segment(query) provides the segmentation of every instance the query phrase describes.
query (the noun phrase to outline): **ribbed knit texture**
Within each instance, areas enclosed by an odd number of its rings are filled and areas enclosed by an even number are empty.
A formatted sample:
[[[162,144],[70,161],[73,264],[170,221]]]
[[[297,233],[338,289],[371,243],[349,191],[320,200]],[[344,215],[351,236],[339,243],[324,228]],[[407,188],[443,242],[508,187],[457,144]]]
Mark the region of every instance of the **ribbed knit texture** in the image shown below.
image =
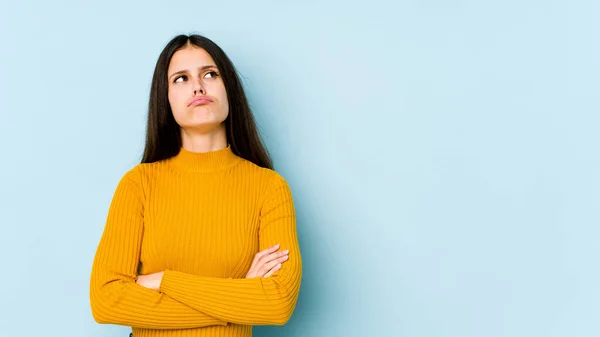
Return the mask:
[[[93,263],[90,286],[90,300],[93,317],[97,322],[131,326],[135,337],[252,336],[251,325],[281,325],[288,321],[294,310],[301,282],[301,259],[296,230],[295,214],[291,191],[284,178],[274,171],[260,167],[235,155],[230,146],[221,150],[196,154],[182,148],[176,157],[150,164],[139,164],[125,174],[118,184],[108,211],[107,221]],[[289,249],[289,259],[270,277],[245,279],[256,253],[279,243],[281,250]],[[144,275],[165,271],[159,291],[155,291],[136,284],[137,275]]]

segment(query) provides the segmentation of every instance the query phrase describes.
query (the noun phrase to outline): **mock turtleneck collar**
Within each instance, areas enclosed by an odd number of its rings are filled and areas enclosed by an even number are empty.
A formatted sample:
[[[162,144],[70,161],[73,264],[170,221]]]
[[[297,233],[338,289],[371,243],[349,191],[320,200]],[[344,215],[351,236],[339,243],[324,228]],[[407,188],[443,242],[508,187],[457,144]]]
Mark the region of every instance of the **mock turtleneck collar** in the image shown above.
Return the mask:
[[[176,169],[184,171],[200,173],[205,173],[221,171],[231,167],[237,163],[241,158],[234,154],[229,143],[226,148],[208,152],[192,152],[181,147],[179,153],[170,159],[170,161]]]

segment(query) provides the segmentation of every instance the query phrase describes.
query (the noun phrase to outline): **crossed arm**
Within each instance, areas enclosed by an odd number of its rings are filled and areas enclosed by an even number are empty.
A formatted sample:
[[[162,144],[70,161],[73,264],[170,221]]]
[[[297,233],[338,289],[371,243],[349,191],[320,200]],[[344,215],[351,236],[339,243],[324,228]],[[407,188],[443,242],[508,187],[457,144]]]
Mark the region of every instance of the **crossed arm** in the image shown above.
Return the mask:
[[[153,329],[177,329],[202,327],[232,323],[253,325],[282,324],[288,321],[293,312],[298,295],[301,279],[301,260],[297,237],[294,208],[290,189],[282,176],[276,175],[267,190],[260,216],[259,244],[261,253],[257,255],[245,279],[204,277],[167,269],[159,275],[136,276],[143,230],[143,196],[137,176],[132,169],[120,180],[112,200],[106,224],[93,263],[90,284],[90,300],[93,317],[97,322]],[[288,260],[280,260],[280,253],[285,250],[289,250]],[[272,247],[277,244],[281,245],[276,249]]]

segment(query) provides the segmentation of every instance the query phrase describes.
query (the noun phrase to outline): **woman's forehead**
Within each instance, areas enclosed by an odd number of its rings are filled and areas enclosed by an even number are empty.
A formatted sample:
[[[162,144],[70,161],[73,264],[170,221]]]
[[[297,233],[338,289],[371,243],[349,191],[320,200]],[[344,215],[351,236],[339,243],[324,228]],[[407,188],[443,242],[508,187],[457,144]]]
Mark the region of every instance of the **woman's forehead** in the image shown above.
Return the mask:
[[[203,68],[206,66],[215,66],[215,63],[213,59],[207,51],[201,48],[197,47],[188,47],[176,51],[173,55],[169,64],[169,72],[176,72],[184,70],[188,70],[192,69]]]

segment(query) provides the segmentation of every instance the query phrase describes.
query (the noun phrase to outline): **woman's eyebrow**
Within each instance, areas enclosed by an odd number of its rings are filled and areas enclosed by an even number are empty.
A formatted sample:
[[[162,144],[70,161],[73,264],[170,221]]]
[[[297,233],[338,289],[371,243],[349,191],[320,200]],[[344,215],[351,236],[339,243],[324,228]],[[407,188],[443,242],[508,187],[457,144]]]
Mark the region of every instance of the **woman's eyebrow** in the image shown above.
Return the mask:
[[[189,70],[185,69],[184,70],[180,70],[168,76],[170,77],[167,78],[171,78],[176,75],[185,73]],[[216,68],[216,66],[214,65],[205,65],[197,69],[200,71],[210,68]]]

